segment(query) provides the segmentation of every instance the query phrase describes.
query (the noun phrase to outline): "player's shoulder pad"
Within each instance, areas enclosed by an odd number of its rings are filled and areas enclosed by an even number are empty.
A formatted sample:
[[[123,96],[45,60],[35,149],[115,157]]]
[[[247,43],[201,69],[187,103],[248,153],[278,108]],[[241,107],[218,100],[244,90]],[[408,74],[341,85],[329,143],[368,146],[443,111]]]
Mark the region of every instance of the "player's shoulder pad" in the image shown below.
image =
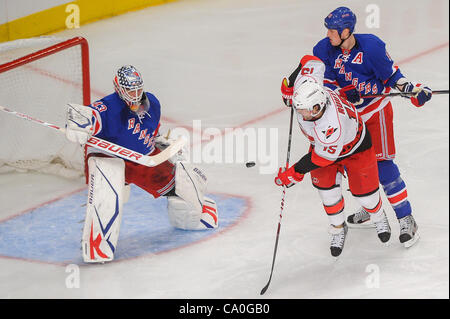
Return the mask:
[[[117,104],[122,103],[119,97],[117,101],[113,93],[98,100],[90,104],[89,107],[96,111],[103,116],[105,116],[105,114],[115,113],[116,110],[121,109],[121,106],[119,107],[116,106]]]
[[[303,56],[300,62],[300,63],[303,67],[306,63],[313,61],[314,62],[318,62],[323,63],[323,62],[320,58],[313,55],[306,55],[304,56]]]
[[[333,48],[328,38],[326,37],[318,42],[313,48],[313,55],[319,58],[323,61],[326,62],[327,57],[330,56],[330,52]]]
[[[161,111],[161,106],[159,101],[154,94],[153,94],[149,92],[145,92],[146,95],[149,101],[150,105],[151,112],[155,112],[156,114],[160,115]]]
[[[123,107],[124,103],[117,93],[113,93],[107,96],[106,96],[99,101],[102,101],[104,105],[105,104],[108,109],[108,111],[112,112],[117,111],[121,112],[120,111]]]
[[[150,103],[157,104],[159,106],[160,106],[160,102],[159,101],[154,94],[153,94],[149,92],[145,92],[146,95],[150,102]]]
[[[370,34],[355,34],[355,37],[358,43],[366,54],[368,53],[369,55],[372,53],[378,54],[379,50],[385,51],[386,44],[378,37],[376,35]]]
[[[313,51],[316,50],[329,50],[327,49],[331,48],[331,44],[328,38],[326,37],[321,40],[313,47]]]

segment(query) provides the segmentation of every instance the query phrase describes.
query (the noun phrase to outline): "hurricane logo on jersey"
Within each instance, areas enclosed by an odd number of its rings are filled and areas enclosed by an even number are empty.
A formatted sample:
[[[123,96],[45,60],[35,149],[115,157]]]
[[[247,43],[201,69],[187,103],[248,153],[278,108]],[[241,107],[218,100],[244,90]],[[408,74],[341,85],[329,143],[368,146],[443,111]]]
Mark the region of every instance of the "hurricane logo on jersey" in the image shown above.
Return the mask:
[[[334,134],[337,130],[337,128],[334,128],[329,126],[327,130],[322,131],[323,135],[324,134],[326,138],[327,139]]]

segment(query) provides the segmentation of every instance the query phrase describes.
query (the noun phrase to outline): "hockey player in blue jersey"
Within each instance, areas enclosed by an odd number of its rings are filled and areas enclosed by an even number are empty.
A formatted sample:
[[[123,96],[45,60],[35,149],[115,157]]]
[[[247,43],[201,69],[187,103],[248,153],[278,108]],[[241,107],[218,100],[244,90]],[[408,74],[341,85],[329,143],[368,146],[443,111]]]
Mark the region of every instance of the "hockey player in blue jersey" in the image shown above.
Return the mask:
[[[143,189],[155,198],[167,196],[167,210],[171,224],[177,228],[191,230],[214,228],[218,227],[218,216],[216,204],[213,200],[205,196],[207,178],[202,170],[188,163],[182,154],[178,153],[167,161],[153,167],[144,166],[118,157],[113,157],[94,147],[87,147],[86,163],[88,182],[88,196],[85,221],[82,239],[83,258],[85,262],[103,262],[113,260],[117,244],[122,214],[122,208],[129,196],[129,184],[134,184]],[[153,93],[145,92],[142,76],[136,68],[130,65],[126,65],[118,69],[113,79],[115,92],[87,106],[68,104],[66,127],[66,136],[70,141],[85,144],[88,139],[94,136],[144,155],[156,155],[173,141],[159,134],[161,111],[160,103]]]
[[[325,26],[327,30],[327,37],[318,42],[313,49],[313,55],[321,59],[326,66],[324,85],[336,91],[356,106],[370,133],[376,152],[380,182],[399,222],[400,228],[399,241],[408,247],[415,243],[419,236],[417,232],[418,226],[412,215],[412,208],[408,200],[406,185],[402,178],[398,166],[394,163],[395,153],[395,148],[393,126],[393,110],[390,99],[385,97],[369,98],[361,98],[361,95],[381,94],[388,93],[392,90],[397,90],[403,93],[414,93],[414,96],[406,95],[416,107],[422,106],[431,99],[432,93],[431,89],[425,85],[408,80],[394,63],[386,49],[385,43],[376,36],[371,34],[353,34],[356,23],[356,16],[349,8],[339,7],[330,13],[325,19]],[[281,90],[284,101],[289,105],[294,83],[301,69],[301,65],[289,76],[289,81],[283,81]],[[350,225],[364,225],[369,223],[369,214],[361,207],[357,213],[350,215],[347,220]]]

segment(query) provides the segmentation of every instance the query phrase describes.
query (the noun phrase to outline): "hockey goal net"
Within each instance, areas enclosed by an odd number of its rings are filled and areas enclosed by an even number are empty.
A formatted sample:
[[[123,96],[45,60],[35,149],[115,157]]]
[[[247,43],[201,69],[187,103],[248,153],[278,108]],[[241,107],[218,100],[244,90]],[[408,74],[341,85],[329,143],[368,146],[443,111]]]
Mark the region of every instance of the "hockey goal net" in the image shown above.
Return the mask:
[[[79,37],[64,39],[52,37],[40,37],[36,38],[18,40],[0,44],[0,105],[7,108],[56,125],[61,127],[65,126],[65,109],[67,103],[74,103],[86,105],[90,104],[89,62],[88,45],[86,39]],[[52,129],[0,112],[0,173],[15,171],[36,171],[69,177],[82,176],[84,172],[84,152],[82,147],[66,140],[64,135]]]

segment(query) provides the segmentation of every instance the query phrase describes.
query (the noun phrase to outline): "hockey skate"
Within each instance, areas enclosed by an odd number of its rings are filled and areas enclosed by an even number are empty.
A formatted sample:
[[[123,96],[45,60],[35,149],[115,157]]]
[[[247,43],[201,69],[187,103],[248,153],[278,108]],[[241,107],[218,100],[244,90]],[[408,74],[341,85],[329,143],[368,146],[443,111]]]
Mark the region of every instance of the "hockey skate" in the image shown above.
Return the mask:
[[[347,225],[344,221],[344,226],[341,228],[333,227],[335,226],[330,225],[329,232],[331,235],[331,243],[330,247],[331,255],[334,257],[338,257],[341,253],[342,252],[346,236],[348,229]]]
[[[399,219],[400,229],[400,234],[399,239],[402,244],[407,248],[408,248],[415,244],[420,237],[418,231],[417,233],[418,228],[417,224],[414,219],[412,215],[409,215]]]
[[[348,227],[353,228],[373,228],[375,227],[374,223],[370,221],[370,217],[369,212],[365,211],[363,207],[360,207],[357,212],[353,214],[348,216],[347,219]]]
[[[387,243],[389,241],[391,234],[391,229],[389,223],[389,222],[385,213],[384,210],[380,212],[379,211],[380,215],[376,219],[372,218],[372,221],[375,226],[379,238],[383,243]]]

